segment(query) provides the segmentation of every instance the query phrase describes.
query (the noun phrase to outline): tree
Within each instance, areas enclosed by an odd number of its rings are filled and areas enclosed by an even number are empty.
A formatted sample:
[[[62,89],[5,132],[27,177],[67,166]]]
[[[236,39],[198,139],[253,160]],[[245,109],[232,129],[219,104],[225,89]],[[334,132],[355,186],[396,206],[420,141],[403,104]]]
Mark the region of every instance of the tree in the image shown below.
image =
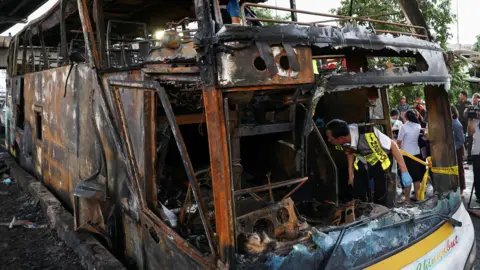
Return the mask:
[[[272,9],[268,9],[255,7],[252,7],[253,12],[255,13],[258,18],[265,19],[269,19],[285,21],[289,21],[291,17],[289,14],[281,15],[279,15],[273,14]],[[272,25],[275,23],[269,22],[262,22],[263,25]]]
[[[448,25],[455,21],[455,16],[451,12],[451,0],[418,0],[419,6],[430,30],[434,35],[434,41],[445,50],[447,50],[447,42],[451,35]],[[376,15],[384,15],[382,16],[376,16],[375,19],[393,22],[406,23],[406,19],[401,9],[398,1],[386,0],[354,0],[352,13],[360,17],[366,17]],[[469,88],[468,83],[464,80],[466,76],[464,69],[465,64],[456,60],[451,67],[451,91],[449,92],[450,100],[455,103],[460,91]],[[390,100],[391,104],[398,104],[400,97],[405,95],[409,101],[418,96],[423,98],[423,92],[419,86],[403,86],[395,87],[390,93]],[[342,0],[341,6],[337,9],[331,11],[341,15],[348,15],[350,8],[350,0]],[[409,30],[404,27],[401,27],[376,23],[374,27],[379,30],[389,30],[405,32]],[[395,64],[395,58],[391,62]],[[361,24],[366,25],[363,21]]]

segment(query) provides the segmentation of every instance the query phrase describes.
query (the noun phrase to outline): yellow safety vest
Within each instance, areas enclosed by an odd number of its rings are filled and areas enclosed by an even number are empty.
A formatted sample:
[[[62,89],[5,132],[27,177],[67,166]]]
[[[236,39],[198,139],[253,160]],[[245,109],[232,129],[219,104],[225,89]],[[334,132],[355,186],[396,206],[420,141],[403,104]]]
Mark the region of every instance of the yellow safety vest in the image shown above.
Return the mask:
[[[380,162],[383,170],[387,170],[390,167],[391,163],[387,153],[382,149],[380,144],[374,132],[369,132],[364,134],[363,133],[371,151],[371,154],[363,155],[357,151],[357,152],[353,154],[357,157],[354,164],[355,169],[358,170],[358,157],[362,156],[366,160],[369,165],[373,166]],[[336,146],[336,150],[344,150],[342,146]],[[361,134],[358,135],[361,136]]]

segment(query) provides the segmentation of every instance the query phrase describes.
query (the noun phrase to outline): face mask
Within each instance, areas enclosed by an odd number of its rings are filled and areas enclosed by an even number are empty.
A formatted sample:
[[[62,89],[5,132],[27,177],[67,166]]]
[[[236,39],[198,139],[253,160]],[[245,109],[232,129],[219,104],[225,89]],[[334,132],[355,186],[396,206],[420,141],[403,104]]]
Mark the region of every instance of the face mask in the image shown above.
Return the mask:
[[[391,120],[391,124],[393,125],[399,120],[392,119]]]

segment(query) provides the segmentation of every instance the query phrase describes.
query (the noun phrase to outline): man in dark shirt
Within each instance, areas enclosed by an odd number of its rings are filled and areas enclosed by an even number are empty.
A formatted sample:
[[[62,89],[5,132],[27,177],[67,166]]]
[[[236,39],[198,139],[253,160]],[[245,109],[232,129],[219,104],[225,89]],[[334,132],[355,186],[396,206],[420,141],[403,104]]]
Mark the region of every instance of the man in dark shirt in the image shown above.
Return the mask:
[[[459,99],[455,107],[459,113],[458,118],[463,127],[463,131],[465,135],[467,132],[468,123],[468,119],[464,113],[467,108],[471,105],[471,102],[468,100],[467,93],[465,90],[461,91],[459,95]]]

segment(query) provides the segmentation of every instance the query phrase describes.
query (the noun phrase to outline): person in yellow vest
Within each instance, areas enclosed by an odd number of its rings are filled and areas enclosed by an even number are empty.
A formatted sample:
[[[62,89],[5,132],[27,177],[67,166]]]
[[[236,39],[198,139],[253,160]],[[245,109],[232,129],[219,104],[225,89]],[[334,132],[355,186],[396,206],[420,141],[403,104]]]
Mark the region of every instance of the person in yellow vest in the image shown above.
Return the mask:
[[[349,125],[343,120],[335,119],[326,124],[326,135],[330,143],[336,146],[337,149],[345,152],[347,156],[348,166],[348,184],[353,187],[354,197],[360,199],[365,199],[365,194],[370,192],[370,179],[374,179],[373,202],[385,205],[387,197],[387,183],[390,173],[391,162],[389,154],[393,155],[399,166],[401,173],[402,186],[411,186],[412,180],[398,146],[392,139],[378,130],[371,124],[353,124]],[[367,174],[358,173],[362,166],[367,170]]]

